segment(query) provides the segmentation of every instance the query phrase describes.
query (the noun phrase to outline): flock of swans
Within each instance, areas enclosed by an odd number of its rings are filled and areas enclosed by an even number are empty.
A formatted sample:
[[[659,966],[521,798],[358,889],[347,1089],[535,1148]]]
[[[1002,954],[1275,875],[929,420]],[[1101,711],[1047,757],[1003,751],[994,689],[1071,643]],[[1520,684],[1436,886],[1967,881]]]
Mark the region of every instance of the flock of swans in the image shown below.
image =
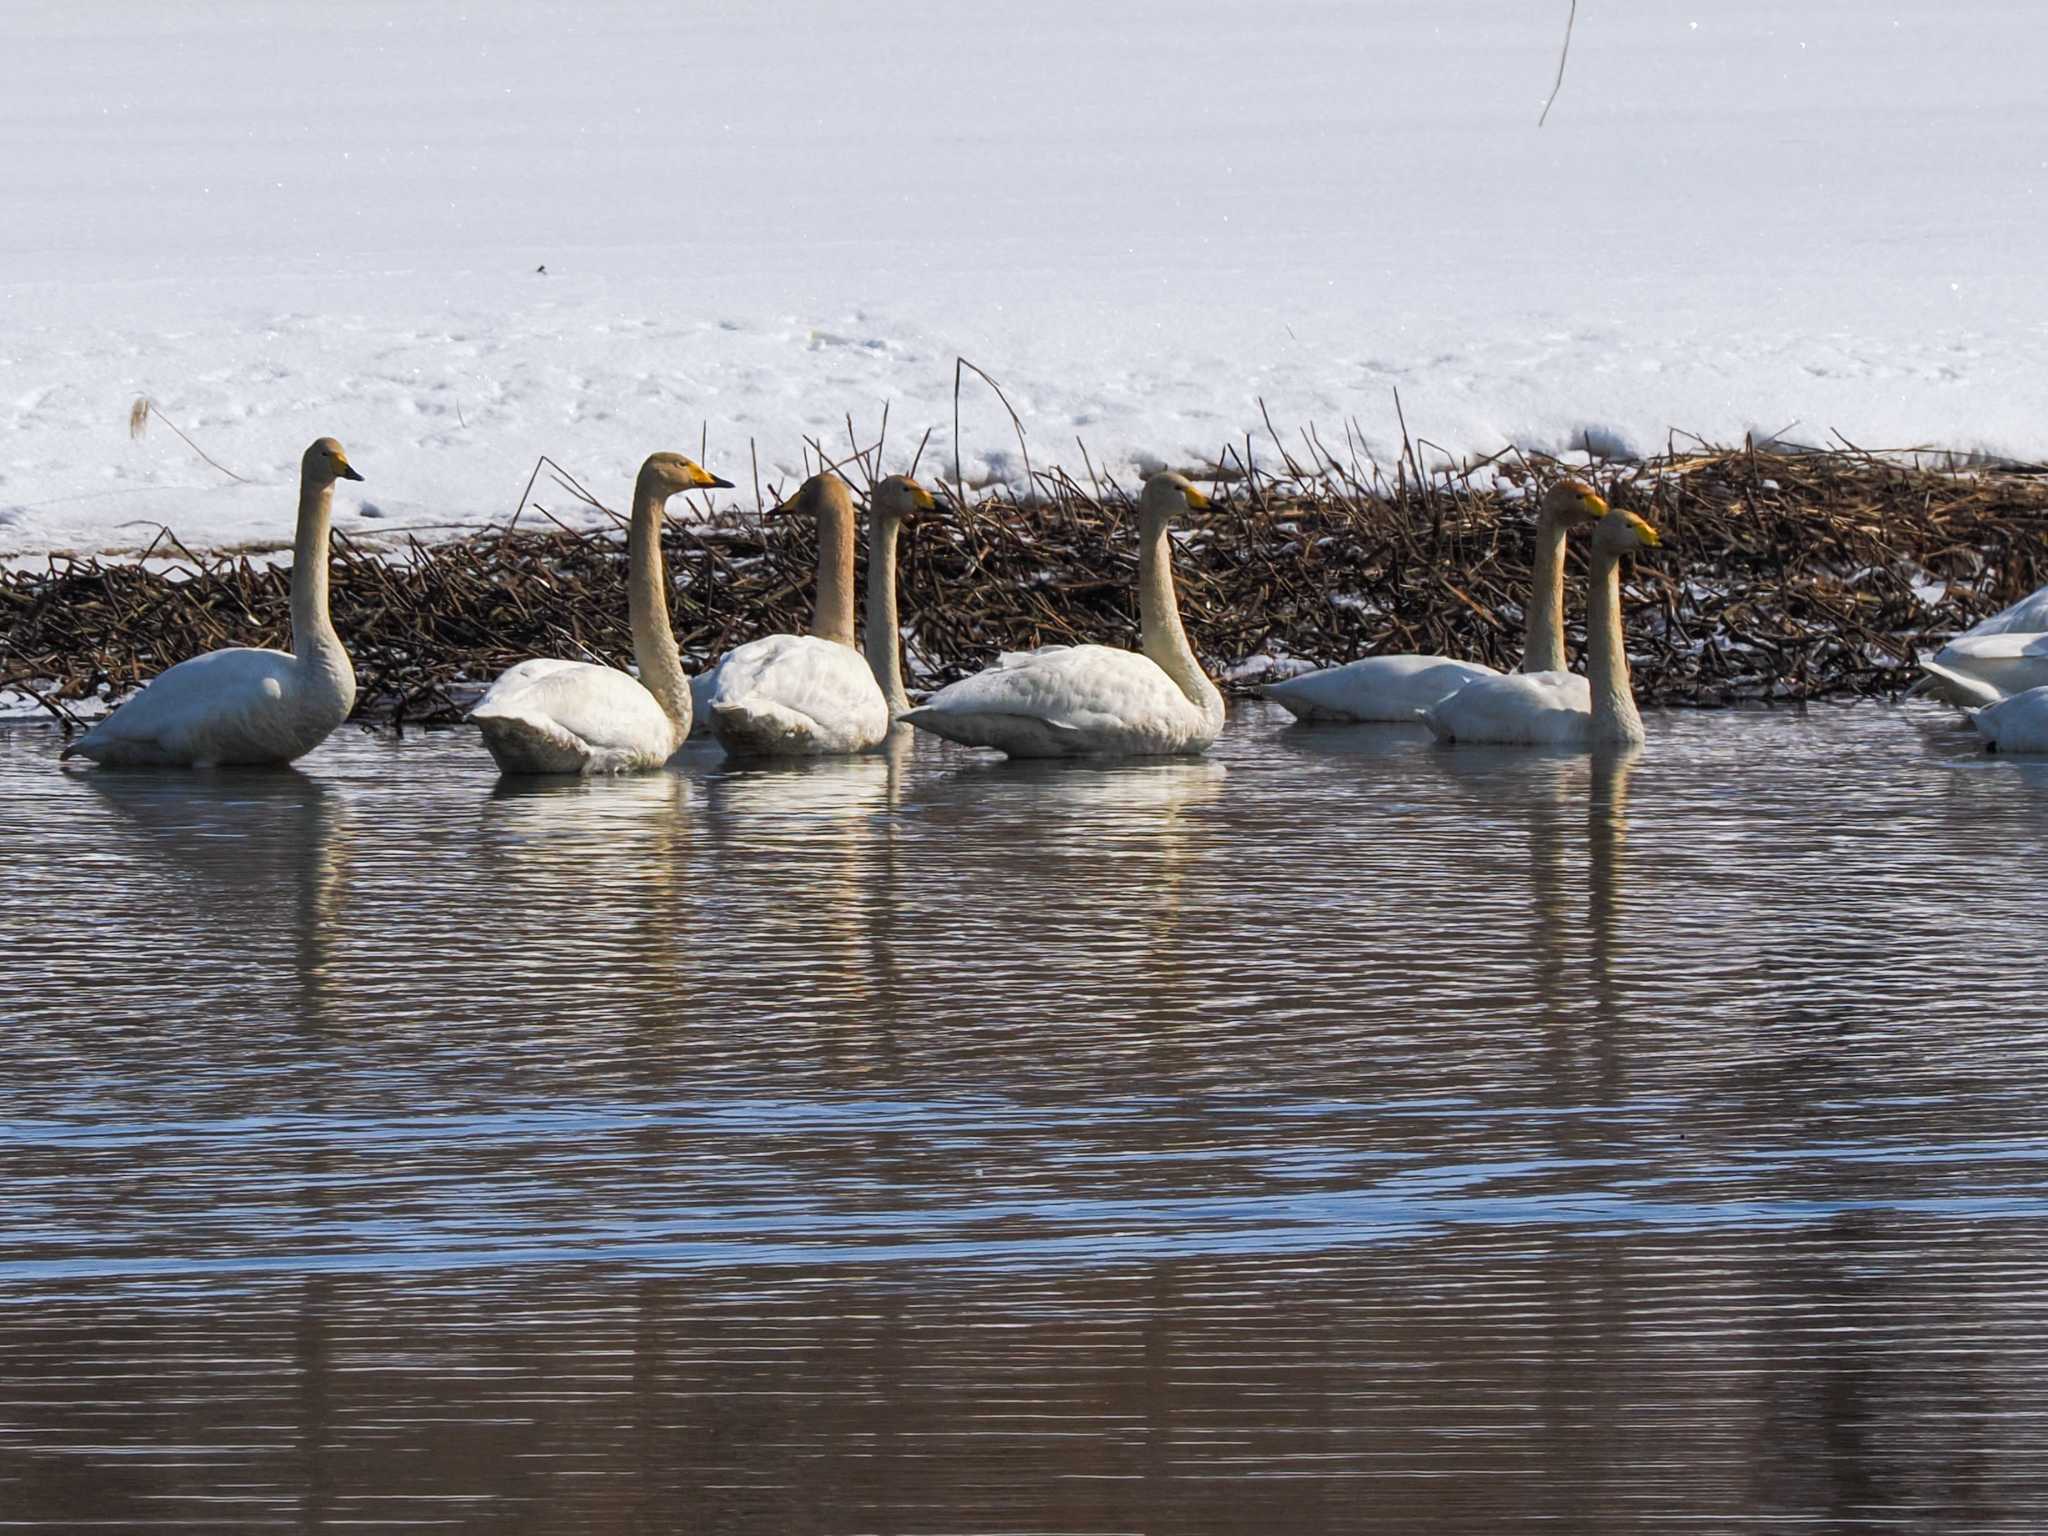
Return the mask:
[[[1209,502],[1186,477],[1167,471],[1149,477],[1138,502],[1140,651],[1085,644],[1011,653],[913,707],[903,684],[895,574],[898,536],[934,499],[908,475],[880,481],[870,499],[864,653],[856,647],[854,577],[857,514],[849,487],[830,472],[812,477],[776,514],[812,517],[820,551],[812,633],[769,635],[734,648],[694,680],[685,674],[669,618],[660,531],[671,496],[730,485],[688,458],[662,451],[644,461],[635,483],[628,534],[628,614],[637,674],[586,662],[541,658],[516,663],[492,684],[470,714],[501,773],[594,775],[660,768],[697,728],[738,758],[855,754],[879,746],[897,724],[1016,757],[1132,757],[1203,753],[1222,732],[1224,697],[1202,668],[1182,625],[1172,572],[1172,523]],[[1620,596],[1621,561],[1660,542],[1654,527],[1574,479],[1552,485],[1539,502],[1522,668],[1512,675],[1446,656],[1380,655],[1267,685],[1261,691],[1303,720],[1422,721],[1443,741],[1574,747],[1638,744],[1645,734],[1630,687]],[[319,438],[303,455],[291,594],[293,651],[230,647],[178,662],[62,752],[106,765],[203,766],[283,764],[307,753],[350,715],[355,673],[328,611],[328,557],[334,482],[361,479],[334,438]],[[1994,749],[2048,752],[2048,587],[1954,640],[1930,662],[1918,690],[1961,706]],[[1586,676],[1567,670],[1563,617],[1566,540],[1575,529],[1590,529]]]

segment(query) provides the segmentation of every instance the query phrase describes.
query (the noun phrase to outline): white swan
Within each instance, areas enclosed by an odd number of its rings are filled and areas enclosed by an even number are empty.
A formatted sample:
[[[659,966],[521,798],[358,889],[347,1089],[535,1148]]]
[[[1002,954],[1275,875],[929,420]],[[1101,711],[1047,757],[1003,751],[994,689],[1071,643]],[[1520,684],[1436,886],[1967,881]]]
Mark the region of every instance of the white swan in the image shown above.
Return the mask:
[[[329,617],[329,542],[333,481],[360,481],[337,440],[322,437],[303,454],[291,593],[292,651],[237,647],[205,653],[167,668],[136,697],[62,751],[61,757],[83,756],[105,765],[194,766],[282,764],[309,752],[350,715],[356,693],[353,667]]]
[[[660,533],[666,501],[681,491],[730,486],[682,455],[657,452],[646,459],[636,479],[628,537],[628,607],[638,678],[615,668],[569,660],[535,659],[516,664],[498,678],[470,713],[502,774],[599,774],[659,768],[688,735],[692,700],[670,625]]]
[[[1642,742],[1645,733],[1632,694],[1625,650],[1619,588],[1619,564],[1624,555],[1660,544],[1656,530],[1636,515],[1617,508],[1607,513],[1594,528],[1587,619],[1587,678],[1560,671],[1515,674],[1479,680],[1420,712],[1427,725],[1442,740],[1527,745],[1580,746]]]
[[[2043,587],[1949,640],[1921,669],[1928,674],[1908,690],[1910,696],[1925,695],[1969,709],[1986,707],[2002,699],[2048,683],[2048,587]]]
[[[1208,500],[1184,476],[1164,471],[1149,478],[1139,500],[1141,654],[1092,644],[1003,655],[993,667],[941,690],[924,705],[899,717],[920,728],[961,744],[994,748],[1014,757],[1177,755],[1203,752],[1216,739],[1224,720],[1224,700],[1189,646],[1180,618],[1171,570],[1170,519],[1189,508],[1206,509]]]
[[[1965,710],[1970,722],[1984,739],[1988,751],[2027,754],[2048,753],[2048,686],[2036,686],[2002,698],[1983,706]]]
[[[853,505],[850,490],[837,475],[823,474],[810,478],[783,511],[809,513],[817,518],[819,550],[818,586],[812,635],[771,635],[732,649],[701,680],[699,697],[712,732],[731,755],[776,757],[832,755],[864,751],[881,743],[890,729],[889,681],[901,694],[900,640],[895,621],[894,562],[897,536],[906,519],[934,505],[931,496],[907,476],[893,476],[875,486],[870,540],[870,620],[867,657],[853,647]]]
[[[1256,692],[1279,703],[1301,720],[1413,721],[1418,711],[1478,679],[1502,675],[1491,667],[1444,656],[1397,654],[1369,657],[1259,687]],[[1568,478],[1551,487],[1539,502],[1529,604],[1525,616],[1525,647],[1520,669],[1523,673],[1568,671],[1563,624],[1563,597],[1566,536],[1570,529],[1595,523],[1609,510],[1605,501],[1588,485]]]

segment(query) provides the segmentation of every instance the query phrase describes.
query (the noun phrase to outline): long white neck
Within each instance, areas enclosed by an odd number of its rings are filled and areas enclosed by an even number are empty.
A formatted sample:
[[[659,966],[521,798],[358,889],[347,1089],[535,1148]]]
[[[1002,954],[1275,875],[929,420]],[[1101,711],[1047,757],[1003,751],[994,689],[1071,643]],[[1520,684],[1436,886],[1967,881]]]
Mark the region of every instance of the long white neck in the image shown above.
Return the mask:
[[[343,713],[353,703],[355,680],[351,662],[331,622],[329,607],[329,570],[332,482],[302,472],[291,589],[291,612],[294,656],[327,677],[347,698]]]
[[[1591,696],[1590,738],[1595,742],[1627,743],[1644,741],[1646,735],[1633,697],[1625,649],[1620,595],[1619,556],[1596,551],[1589,580],[1587,631],[1588,680]]]
[[[1548,514],[1538,515],[1535,548],[1532,562],[1530,597],[1525,618],[1525,647],[1520,669],[1524,673],[1568,670],[1563,621],[1563,597],[1567,531],[1564,525]]]
[[[629,619],[640,682],[651,693],[675,729],[679,743],[688,733],[691,721],[691,695],[670,624],[663,557],[660,538],[665,496],[660,488],[644,477],[636,484],[628,537],[628,589]]]
[[[1171,566],[1171,545],[1168,520],[1162,516],[1141,516],[1139,589],[1142,652],[1163,669],[1189,700],[1208,718],[1220,725],[1225,710],[1220,692],[1204,673],[1187,640],[1181,620]]]
[[[878,685],[885,698],[892,718],[910,707],[903,676],[896,587],[896,558],[900,523],[897,518],[872,511],[868,549],[865,625],[865,654]]]
[[[815,636],[855,648],[855,531],[852,501],[845,494],[827,494],[819,496],[817,529],[818,549],[816,592],[812,631]]]

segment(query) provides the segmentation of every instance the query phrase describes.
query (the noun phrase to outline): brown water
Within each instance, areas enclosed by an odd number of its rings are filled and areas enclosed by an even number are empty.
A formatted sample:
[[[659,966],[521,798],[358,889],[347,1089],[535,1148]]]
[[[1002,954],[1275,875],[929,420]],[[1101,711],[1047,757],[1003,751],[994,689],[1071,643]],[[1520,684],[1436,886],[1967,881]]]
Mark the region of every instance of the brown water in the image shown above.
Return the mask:
[[[2048,769],[1979,755],[1932,710],[1666,716],[1633,761],[1438,747],[1404,728],[1293,728],[1252,706],[1206,762],[1119,768],[1007,766],[936,746],[796,770],[731,770],[709,751],[656,778],[503,792],[472,735],[339,735],[293,774],[142,775],[58,770],[50,731],[0,730],[0,1171],[0,1530],[493,1530],[567,1532],[1486,1532],[1543,1521],[1560,1530],[2036,1531],[2048,1524],[2048,1038],[2041,1027]]]

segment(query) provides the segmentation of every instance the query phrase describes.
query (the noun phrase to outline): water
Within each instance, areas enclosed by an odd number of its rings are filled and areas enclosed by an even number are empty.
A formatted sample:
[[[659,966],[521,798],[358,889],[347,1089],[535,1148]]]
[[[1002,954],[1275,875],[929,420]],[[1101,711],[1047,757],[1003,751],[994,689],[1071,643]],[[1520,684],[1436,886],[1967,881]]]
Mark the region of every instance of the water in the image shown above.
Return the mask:
[[[504,791],[471,735],[341,733],[294,774],[59,772],[50,731],[0,730],[0,1007],[9,1055],[0,1082],[0,1529],[930,1532],[1486,1532],[1542,1520],[1562,1530],[2038,1530],[2048,1517],[2048,1034],[2041,1032],[2048,768],[1982,756],[1931,709],[1660,717],[1632,760],[1436,747],[1404,728],[1293,728],[1250,706],[1208,761],[1118,768],[1007,766],[925,742],[868,760],[738,772],[695,750],[665,776]]]

